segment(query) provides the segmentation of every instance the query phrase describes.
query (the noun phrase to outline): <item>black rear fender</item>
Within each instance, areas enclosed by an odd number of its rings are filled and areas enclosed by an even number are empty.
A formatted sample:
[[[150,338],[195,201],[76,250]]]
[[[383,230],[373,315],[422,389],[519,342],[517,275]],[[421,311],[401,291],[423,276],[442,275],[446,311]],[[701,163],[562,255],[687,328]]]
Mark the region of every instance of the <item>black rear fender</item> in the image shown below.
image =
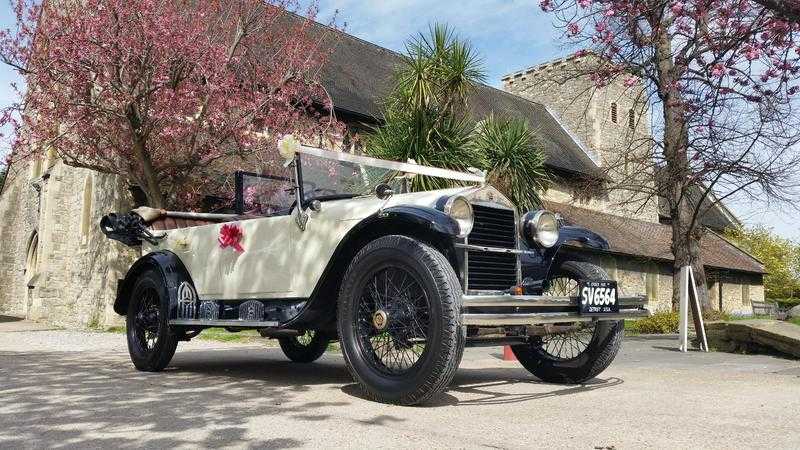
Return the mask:
[[[114,311],[121,315],[126,315],[131,294],[134,285],[139,276],[148,269],[156,270],[162,277],[169,301],[170,318],[176,318],[179,300],[194,302],[198,297],[190,275],[178,256],[169,251],[162,250],[145,255],[135,262],[128,271],[124,279],[119,282],[117,289],[117,297],[114,303]]]

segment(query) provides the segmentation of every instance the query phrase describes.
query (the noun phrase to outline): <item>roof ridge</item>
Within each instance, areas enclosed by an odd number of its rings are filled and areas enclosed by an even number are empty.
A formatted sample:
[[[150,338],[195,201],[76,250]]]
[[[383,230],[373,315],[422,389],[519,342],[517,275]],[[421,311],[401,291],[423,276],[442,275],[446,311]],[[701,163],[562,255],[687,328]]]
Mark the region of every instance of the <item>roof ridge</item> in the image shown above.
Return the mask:
[[[315,20],[310,20],[316,25],[341,35],[344,37],[349,38],[365,44],[376,49],[385,51],[394,55],[400,58],[406,58],[407,56],[402,53],[380,45],[344,31],[322,23]],[[476,87],[483,87],[517,99],[520,99],[533,104],[544,106],[546,105],[543,104],[501,89],[484,82],[475,83]],[[308,18],[292,12],[288,13],[309,20]]]
[[[656,225],[662,227],[670,227],[669,225],[663,224],[659,222],[655,222],[634,218],[622,216],[617,215],[584,207],[574,205],[570,203],[565,203],[554,201],[548,200],[544,202],[567,206],[578,209],[590,212],[593,214],[597,214],[613,218],[636,221],[646,225]]]

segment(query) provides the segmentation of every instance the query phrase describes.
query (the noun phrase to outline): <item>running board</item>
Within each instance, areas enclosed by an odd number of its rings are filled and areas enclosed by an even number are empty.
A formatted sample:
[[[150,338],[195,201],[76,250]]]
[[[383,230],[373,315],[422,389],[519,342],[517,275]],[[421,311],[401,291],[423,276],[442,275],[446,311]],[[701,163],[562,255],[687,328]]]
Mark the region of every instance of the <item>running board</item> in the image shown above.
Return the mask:
[[[233,320],[209,320],[187,319],[174,319],[169,321],[169,325],[180,326],[195,326],[214,327],[237,328],[272,328],[280,326],[278,321],[255,321]]]

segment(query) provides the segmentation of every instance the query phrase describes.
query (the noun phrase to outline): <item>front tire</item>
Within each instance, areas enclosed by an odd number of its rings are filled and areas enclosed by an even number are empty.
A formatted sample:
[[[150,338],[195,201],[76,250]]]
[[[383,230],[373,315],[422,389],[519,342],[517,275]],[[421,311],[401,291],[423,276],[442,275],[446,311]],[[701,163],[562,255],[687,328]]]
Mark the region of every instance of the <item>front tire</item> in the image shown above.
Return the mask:
[[[453,377],[462,357],[465,343],[465,329],[460,322],[461,290],[459,281],[450,263],[438,250],[408,237],[394,235],[379,238],[366,245],[354,258],[345,275],[338,303],[338,330],[343,354],[349,371],[362,388],[368,398],[381,402],[408,405],[421,403],[446,389]]]
[[[600,321],[591,323],[575,323],[575,330],[562,334],[538,337],[530,344],[511,346],[512,350],[520,363],[530,372],[538,378],[546,382],[572,384],[582,383],[597,376],[610,365],[621,347],[624,331],[624,321]],[[585,279],[597,279],[608,280],[609,276],[602,268],[590,263],[575,261],[565,261],[556,270],[550,280],[550,290],[544,295],[567,296],[577,296],[578,281]]]
[[[298,336],[279,338],[279,344],[284,354],[292,361],[298,363],[310,363],[315,361],[323,355],[331,341],[318,331],[309,330]]]
[[[130,357],[136,369],[143,371],[154,372],[163,370],[170,362],[177,348],[178,338],[169,328],[168,322],[169,312],[169,302],[162,277],[158,272],[152,269],[148,269],[142,273],[136,281],[133,287],[126,317],[127,341]]]

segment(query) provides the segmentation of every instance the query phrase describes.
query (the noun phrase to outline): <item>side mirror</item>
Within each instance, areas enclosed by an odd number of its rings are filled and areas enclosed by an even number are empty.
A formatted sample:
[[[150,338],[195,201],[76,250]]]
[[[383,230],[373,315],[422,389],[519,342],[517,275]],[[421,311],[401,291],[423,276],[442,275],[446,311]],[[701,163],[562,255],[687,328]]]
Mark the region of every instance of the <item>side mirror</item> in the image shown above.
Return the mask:
[[[394,193],[393,189],[387,184],[383,183],[376,186],[375,190],[375,194],[379,199],[384,200],[389,199]]]

